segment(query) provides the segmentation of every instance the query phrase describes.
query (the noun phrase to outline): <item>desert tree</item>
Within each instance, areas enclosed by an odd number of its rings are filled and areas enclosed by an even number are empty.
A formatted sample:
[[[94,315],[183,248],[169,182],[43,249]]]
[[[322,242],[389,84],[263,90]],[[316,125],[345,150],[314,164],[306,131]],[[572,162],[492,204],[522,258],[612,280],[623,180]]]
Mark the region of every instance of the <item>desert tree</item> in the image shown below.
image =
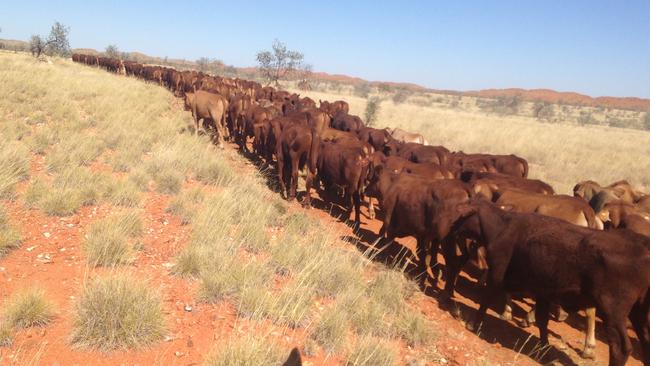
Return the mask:
[[[47,39],[47,49],[48,53],[64,57],[70,55],[71,51],[68,38],[69,34],[70,28],[57,21],[56,21],[52,27],[49,35]]]
[[[38,35],[32,35],[29,44],[29,48],[31,53],[33,57],[39,58],[45,51],[46,47],[46,43],[44,39],[40,36]]]
[[[288,78],[302,67],[304,55],[300,52],[287,49],[285,44],[276,39],[273,43],[272,50],[259,51],[256,56],[259,70],[263,78],[267,80],[268,85],[273,84],[279,87],[279,82]]]
[[[210,59],[206,57],[200,57],[200,58],[196,60],[197,67],[199,71],[204,72],[205,72],[208,70],[210,62]]]
[[[374,96],[367,99],[366,106],[364,114],[365,120],[367,126],[371,127],[375,124],[380,107],[381,100],[378,96]]]
[[[117,46],[118,45],[112,44],[106,47],[104,52],[107,57],[115,59],[120,59],[120,52]]]

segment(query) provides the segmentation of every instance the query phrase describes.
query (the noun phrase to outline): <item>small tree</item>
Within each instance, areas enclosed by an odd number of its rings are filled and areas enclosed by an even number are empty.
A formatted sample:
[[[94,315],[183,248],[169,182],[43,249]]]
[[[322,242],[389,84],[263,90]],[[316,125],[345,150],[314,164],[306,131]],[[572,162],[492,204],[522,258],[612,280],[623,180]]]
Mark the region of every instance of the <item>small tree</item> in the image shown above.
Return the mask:
[[[206,57],[202,57],[197,60],[196,61],[197,67],[199,71],[203,72],[207,72],[210,63],[210,59]]]
[[[37,35],[32,35],[29,44],[29,48],[31,53],[34,57],[39,58],[45,52],[46,44],[46,43],[41,36]]]
[[[47,49],[49,53],[60,56],[64,57],[70,55],[71,52],[68,38],[70,29],[66,26],[57,21],[53,25],[49,36],[47,40]]]
[[[267,80],[268,85],[273,84],[279,87],[279,82],[291,76],[302,64],[304,56],[303,54],[297,51],[288,50],[285,44],[276,39],[273,43],[271,51],[261,51],[257,53],[256,58],[258,66],[263,78]]]
[[[380,98],[375,96],[368,99],[367,100],[366,106],[364,114],[366,125],[370,127],[374,125],[376,121],[377,116],[379,112],[381,100]]]
[[[115,59],[120,59],[120,52],[118,48],[115,44],[111,44],[106,47],[104,52],[107,57]]]

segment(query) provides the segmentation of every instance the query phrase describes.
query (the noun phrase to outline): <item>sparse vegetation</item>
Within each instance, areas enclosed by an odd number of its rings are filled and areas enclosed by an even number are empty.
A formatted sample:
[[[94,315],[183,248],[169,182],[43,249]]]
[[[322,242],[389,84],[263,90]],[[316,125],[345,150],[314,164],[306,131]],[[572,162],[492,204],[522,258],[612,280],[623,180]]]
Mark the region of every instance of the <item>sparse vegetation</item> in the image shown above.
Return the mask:
[[[94,348],[106,351],[122,348],[135,348],[148,345],[161,339],[165,333],[164,321],[162,311],[162,302],[157,292],[151,289],[150,285],[125,274],[112,274],[96,278],[85,284],[81,297],[77,303],[75,309],[73,331],[71,340],[74,345],[87,348]]]
[[[0,258],[7,254],[10,251],[17,248],[21,246],[21,237],[17,230],[9,223],[9,219],[7,214],[5,210],[0,206]]]
[[[52,304],[46,298],[43,290],[34,287],[22,290],[11,296],[4,305],[2,313],[2,322],[7,326],[16,329],[25,328],[35,326],[43,326],[50,322],[54,316]]]
[[[254,366],[261,365],[278,366],[282,364],[283,360],[286,356],[281,352],[280,347],[265,338],[258,336],[249,335],[237,339],[233,339],[220,347],[213,356],[209,356],[206,365],[213,366]]]
[[[139,212],[135,211],[129,211],[124,213],[115,215],[95,222],[91,227],[83,246],[89,264],[93,266],[114,266],[129,263],[133,260],[134,252],[134,244],[133,239],[141,235],[142,231],[142,225]]]
[[[397,356],[395,350],[384,340],[372,337],[362,337],[351,350],[346,361],[346,365],[351,366],[391,366],[397,364]]]
[[[258,52],[256,58],[259,70],[263,78],[269,83],[279,87],[279,82],[290,77],[303,66],[304,55],[300,52],[287,49],[285,44],[276,39],[273,43],[272,47],[272,51],[262,51]]]
[[[364,113],[365,121],[366,125],[371,127],[375,125],[380,108],[381,100],[380,98],[375,96],[367,99],[366,105]]]

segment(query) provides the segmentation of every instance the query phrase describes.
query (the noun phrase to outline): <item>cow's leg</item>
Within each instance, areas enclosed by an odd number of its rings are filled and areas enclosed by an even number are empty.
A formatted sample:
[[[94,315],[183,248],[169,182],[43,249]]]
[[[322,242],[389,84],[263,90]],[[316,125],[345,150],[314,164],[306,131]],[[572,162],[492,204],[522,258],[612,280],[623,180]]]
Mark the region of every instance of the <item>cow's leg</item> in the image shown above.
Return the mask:
[[[361,200],[360,198],[360,194],[358,190],[354,190],[352,194],[352,198],[354,206],[355,214],[355,223],[357,226],[360,225],[360,215],[361,217],[360,208],[360,204]]]
[[[605,314],[607,337],[609,345],[609,366],[624,366],[632,350],[632,345],[627,335],[626,322],[619,314]]]
[[[278,173],[278,182],[281,195],[288,199],[288,194],[284,194],[286,193],[286,187],[284,177],[285,171],[284,173],[285,165],[284,158],[282,154],[278,153],[277,169]]]
[[[440,244],[438,241],[433,242],[435,241],[431,240],[429,246],[427,253],[427,259],[426,257],[427,264],[431,270],[433,277],[433,286],[437,287],[437,284],[440,277],[441,272],[439,268],[438,263],[437,257]]]
[[[373,202],[373,198],[369,196],[367,196],[368,198],[368,202],[369,202],[368,206],[369,218],[372,220],[376,218],[376,215],[374,206]]]
[[[586,320],[585,341],[584,348],[581,355],[583,358],[592,359],[596,358],[594,353],[596,345],[595,331],[596,315],[596,307],[593,307],[585,309]]]
[[[296,197],[297,187],[298,183],[299,165],[299,156],[296,155],[298,154],[291,154],[290,152],[291,160],[291,176],[290,191],[291,189],[290,195],[290,199],[292,199]]]
[[[480,305],[473,322],[468,322],[466,325],[467,329],[471,331],[478,331],[483,321],[488,308],[493,301],[497,293],[503,293],[499,290],[500,286],[494,286],[488,285],[482,288],[482,292],[480,298]]]
[[[456,248],[458,244],[457,241],[446,238],[442,243],[442,250],[445,261],[445,269],[446,283],[440,300],[443,305],[449,306],[452,315],[458,318],[460,317],[460,309],[453,299],[454,291],[459,272],[463,265],[465,264],[469,257],[468,253],[464,252],[459,256],[457,254]]]
[[[642,352],[643,365],[650,365],[650,303],[644,305],[637,303],[632,309],[629,316],[631,322],[634,328],[640,343]]]
[[[429,238],[422,236],[418,237],[417,236],[416,252],[418,259],[418,269],[417,273],[420,282],[423,287],[426,285],[426,281],[428,277],[428,270],[427,272],[428,264],[428,260],[430,260],[429,250],[430,242]]]
[[[499,317],[503,320],[509,321],[512,320],[512,298],[511,294],[506,292],[505,297],[505,304],[503,313]]]
[[[313,183],[313,175],[308,169],[306,179],[306,193],[302,205],[307,208],[311,208],[311,187]]]
[[[545,346],[549,344],[548,337],[548,324],[549,318],[550,302],[545,299],[538,298],[536,301],[535,311],[536,323],[538,327],[540,334],[540,340],[542,345]]]

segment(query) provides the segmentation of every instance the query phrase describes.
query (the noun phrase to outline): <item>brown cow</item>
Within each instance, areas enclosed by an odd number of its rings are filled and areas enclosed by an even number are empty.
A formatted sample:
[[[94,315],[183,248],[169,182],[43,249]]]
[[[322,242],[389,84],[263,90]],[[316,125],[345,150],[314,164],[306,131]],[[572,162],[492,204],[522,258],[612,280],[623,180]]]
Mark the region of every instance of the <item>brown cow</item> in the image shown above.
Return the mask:
[[[225,134],[224,127],[226,123],[226,112],[228,107],[228,103],[226,99],[220,95],[200,90],[193,93],[186,93],[185,98],[185,108],[191,110],[195,121],[195,132],[198,136],[199,130],[199,124],[201,120],[209,119],[215,124],[217,144],[220,148],[224,148],[223,143],[223,139]]]
[[[583,181],[575,185],[573,189],[574,196],[584,198],[590,205],[597,213],[607,202],[621,200],[628,203],[633,203],[643,197],[643,193],[635,190],[627,181],[623,180],[613,183],[605,187],[600,186],[597,182],[589,180],[587,181]]]
[[[489,201],[496,201],[503,190],[510,189],[518,190],[533,193],[537,193],[547,195],[555,194],[553,188],[548,184],[540,180],[523,178],[519,178],[514,176],[497,173],[474,173],[463,175],[462,180],[470,183],[475,194]]]
[[[487,285],[480,300],[480,307],[473,323],[468,323],[469,329],[478,329],[488,307],[494,297],[506,292],[525,292],[533,294],[537,302],[535,311],[542,344],[548,344],[548,324],[550,303],[557,303],[570,310],[595,306],[602,312],[610,348],[609,366],[623,366],[633,348],[627,335],[626,316],[630,319],[640,341],[644,365],[650,365],[650,239],[627,230],[601,231],[580,227],[555,218],[534,214],[525,214],[502,211],[491,203],[477,201],[457,207],[462,216],[453,229],[455,234],[476,240],[485,248],[489,267]],[[458,273],[448,273],[448,281],[453,282]]]
[[[385,144],[384,153],[389,156],[393,156],[394,155],[402,157],[417,163],[434,163],[440,165],[447,165],[448,157],[450,153],[449,150],[442,146],[428,146],[417,143],[407,142],[408,143],[403,143],[391,138],[389,142]]]
[[[626,228],[642,235],[649,236],[650,238],[650,214],[645,212],[638,207],[621,200],[606,203],[598,213],[598,217],[605,223],[606,228],[611,229]]]
[[[470,154],[466,154],[461,151],[450,154],[449,159],[449,164],[456,169],[459,174],[466,172],[487,172],[500,173],[517,177],[524,178],[528,177],[528,162],[524,159],[515,155]]]
[[[390,135],[385,129],[377,129],[369,127],[362,127],[357,133],[358,138],[362,141],[366,142],[373,146],[375,151],[384,151],[386,143],[390,142],[389,141]]]
[[[357,133],[360,129],[364,127],[363,121],[359,117],[354,115],[350,115],[344,112],[338,111],[332,118],[331,127],[343,131]]]
[[[550,195],[512,190],[505,190],[496,201],[497,206],[514,212],[525,213],[535,213],[560,219],[579,226],[602,230],[604,225],[601,220],[597,218],[592,208],[583,200],[575,197],[564,195]],[[595,332],[596,308],[586,308],[586,334],[582,358],[593,358],[596,344]],[[512,305],[509,297],[502,318],[508,320],[512,318]],[[535,321],[533,308],[527,315],[524,326]],[[558,319],[562,318],[560,310],[558,312]]]
[[[293,348],[290,353],[287,359],[282,365],[283,366],[302,366],[302,360],[300,352],[297,348]]]
[[[355,217],[354,221],[358,226],[360,223],[360,206],[362,190],[368,173],[369,165],[368,155],[365,146],[355,138],[355,140],[347,139],[342,139],[336,142],[330,141],[321,141],[318,162],[318,179],[323,182],[326,189],[336,186],[343,188],[345,195],[345,203],[348,209],[348,217],[351,221],[354,209]]]
[[[440,242],[447,236],[453,223],[457,218],[455,211],[455,206],[460,203],[469,201],[470,191],[463,182],[454,179],[438,180],[431,180],[407,173],[395,173],[387,170],[380,165],[375,168],[366,191],[368,195],[378,199],[384,210],[384,218],[380,236],[384,236],[391,240],[398,237],[413,236],[417,239],[416,252],[418,259],[418,273],[421,283],[425,285],[427,268],[432,268],[435,282],[438,278],[437,261],[437,250]]]
[[[303,124],[292,124],[282,129],[278,137],[276,145],[276,150],[278,177],[281,192],[289,201],[296,197],[298,176],[298,172],[306,166],[307,167],[306,188],[306,195],[303,201],[303,206],[310,206],[310,199],[312,182],[316,171],[320,141],[317,131]],[[286,189],[288,184],[289,190]]]

